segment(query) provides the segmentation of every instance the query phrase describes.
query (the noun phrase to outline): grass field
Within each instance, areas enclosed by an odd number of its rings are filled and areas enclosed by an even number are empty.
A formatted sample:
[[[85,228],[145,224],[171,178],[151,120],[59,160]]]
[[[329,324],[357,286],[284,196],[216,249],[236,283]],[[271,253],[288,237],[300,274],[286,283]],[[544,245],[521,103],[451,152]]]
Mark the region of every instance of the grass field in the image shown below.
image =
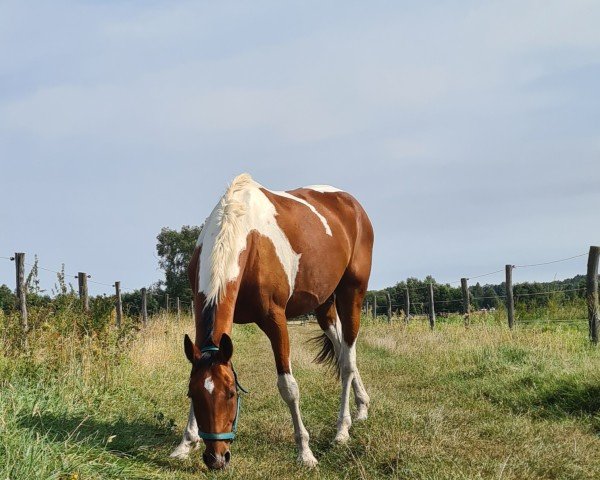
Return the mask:
[[[372,401],[369,420],[353,426],[348,445],[332,445],[339,402],[339,387],[334,378],[311,361],[316,352],[305,342],[317,333],[315,325],[290,325],[294,373],[300,386],[302,411],[319,467],[311,472],[296,466],[292,426],[287,408],[278,395],[272,357],[266,338],[255,326],[234,327],[235,360],[241,383],[251,391],[244,399],[238,438],[232,447],[232,466],[220,474],[206,471],[198,452],[185,463],[167,458],[178,441],[187,415],[186,387],[189,368],[182,351],[182,334],[191,332],[191,320],[178,321],[158,319],[136,336],[125,353],[115,358],[98,355],[96,344],[76,348],[67,342],[46,350],[38,345],[32,359],[0,357],[0,479],[92,479],[283,478],[469,478],[562,478],[585,479],[600,478],[600,350],[590,347],[583,331],[566,326],[521,328],[511,333],[503,325],[477,324],[466,329],[458,323],[440,323],[433,333],[420,321],[409,326],[372,323],[363,326],[358,347],[358,364]]]

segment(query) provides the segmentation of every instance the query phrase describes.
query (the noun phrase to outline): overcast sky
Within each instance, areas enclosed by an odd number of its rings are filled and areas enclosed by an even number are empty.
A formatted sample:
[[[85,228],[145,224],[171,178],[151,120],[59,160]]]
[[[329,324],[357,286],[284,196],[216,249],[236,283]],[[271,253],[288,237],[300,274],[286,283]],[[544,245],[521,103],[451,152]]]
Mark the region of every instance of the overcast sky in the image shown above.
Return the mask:
[[[432,275],[445,282],[500,269],[507,263],[535,263],[585,253],[591,244],[600,244],[600,1],[474,1],[436,2],[111,2],[0,2],[0,256],[11,256],[16,250],[39,255],[41,266],[57,270],[64,261],[67,272],[88,271],[94,280],[108,284],[120,279],[126,288],[139,288],[161,278],[155,255],[155,238],[161,227],[201,224],[233,177],[245,170],[270,189],[286,189],[323,182],[347,190],[362,202],[373,221],[376,237],[371,288],[383,288],[409,276]],[[571,261],[515,271],[514,281],[561,278],[585,272],[585,256]],[[0,258],[0,283],[14,284],[14,266]],[[41,271],[42,286],[51,287],[56,276]],[[502,273],[481,280],[500,283]],[[92,294],[111,289],[92,284]]]

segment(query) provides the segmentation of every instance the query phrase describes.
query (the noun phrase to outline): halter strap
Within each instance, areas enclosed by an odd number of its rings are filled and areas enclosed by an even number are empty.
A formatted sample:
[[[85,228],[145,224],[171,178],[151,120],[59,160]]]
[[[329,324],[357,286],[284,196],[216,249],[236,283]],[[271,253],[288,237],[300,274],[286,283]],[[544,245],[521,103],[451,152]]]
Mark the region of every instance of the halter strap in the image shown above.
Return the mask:
[[[198,436],[204,440],[213,441],[222,441],[227,440],[234,441],[237,431],[238,420],[240,415],[242,399],[240,392],[247,393],[249,392],[239,384],[237,373],[231,363],[232,372],[233,371],[236,388],[237,398],[236,415],[233,423],[231,432],[217,433],[211,433],[198,431]],[[202,353],[219,351],[219,348],[213,345],[202,347],[201,351]]]

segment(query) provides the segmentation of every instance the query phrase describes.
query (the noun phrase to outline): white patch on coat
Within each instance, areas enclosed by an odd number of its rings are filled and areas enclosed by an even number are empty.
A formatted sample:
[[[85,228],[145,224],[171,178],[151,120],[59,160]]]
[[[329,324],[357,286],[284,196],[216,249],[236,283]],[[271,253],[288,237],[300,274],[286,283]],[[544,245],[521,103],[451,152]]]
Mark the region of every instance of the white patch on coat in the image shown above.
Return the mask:
[[[237,278],[240,273],[239,255],[246,248],[247,236],[251,231],[255,231],[271,240],[289,282],[289,296],[292,295],[299,266],[300,255],[294,251],[287,237],[275,220],[277,212],[274,206],[260,189],[264,188],[247,174],[242,174],[235,178],[225,194],[206,220],[197,241],[197,246],[201,246],[199,277],[199,291],[206,296],[206,306],[217,303],[222,299],[227,284]]]
[[[316,208],[305,200],[301,198],[295,196],[287,192],[283,191],[276,191],[268,190],[270,193],[299,202],[309,208],[320,220],[324,226],[327,235],[332,236],[332,232],[326,218],[316,210]]]
[[[204,384],[204,388],[209,392],[207,393],[212,394],[214,390],[215,386],[210,376],[209,376],[205,379]]]
[[[309,186],[302,187],[304,188],[323,193],[328,193],[343,192],[343,190],[341,190],[335,187],[328,185],[309,185]]]

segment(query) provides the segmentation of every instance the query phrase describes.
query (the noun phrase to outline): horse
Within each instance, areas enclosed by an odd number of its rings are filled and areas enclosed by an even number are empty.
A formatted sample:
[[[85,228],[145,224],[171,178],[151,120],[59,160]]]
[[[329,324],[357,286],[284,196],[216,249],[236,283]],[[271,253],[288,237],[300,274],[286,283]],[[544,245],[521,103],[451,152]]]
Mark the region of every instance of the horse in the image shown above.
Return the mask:
[[[352,422],[349,403],[351,387],[357,408],[355,420],[367,419],[370,400],[357,369],[356,342],[359,331],[361,308],[370,275],[374,235],[371,223],[364,209],[350,194],[328,185],[313,185],[289,191],[273,191],[264,187],[246,173],[236,177],[203,224],[188,269],[188,274],[194,295],[195,339],[184,336],[184,352],[192,366],[189,381],[190,409],[182,440],[170,457],[187,458],[193,447],[204,441],[203,460],[209,469],[225,468],[231,460],[230,444],[234,437],[239,417],[240,387],[232,364],[233,348],[231,333],[233,324],[256,323],[270,341],[275,361],[278,391],[291,412],[299,463],[312,469],[318,463],[309,445],[309,434],[303,423],[299,405],[299,387],[292,373],[287,319],[314,311],[322,333],[317,339],[321,349],[314,361],[333,366],[341,379],[342,389],[335,442],[347,442]]]

